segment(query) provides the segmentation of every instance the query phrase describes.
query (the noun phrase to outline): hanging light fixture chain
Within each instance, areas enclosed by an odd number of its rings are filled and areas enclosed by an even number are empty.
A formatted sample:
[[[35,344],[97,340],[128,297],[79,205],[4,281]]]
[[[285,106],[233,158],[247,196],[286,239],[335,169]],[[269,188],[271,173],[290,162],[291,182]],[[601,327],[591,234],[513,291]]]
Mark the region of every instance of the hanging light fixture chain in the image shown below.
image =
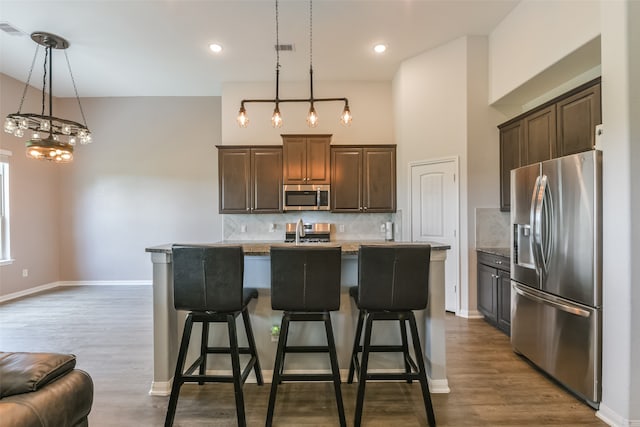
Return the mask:
[[[71,69],[70,62],[68,58],[68,55],[66,50],[64,50],[64,52],[70,75],[74,90],[75,95],[78,102],[79,109],[80,111],[84,126],[87,127],[85,115],[82,107],[80,99],[78,93],[74,77]]]
[[[36,45],[36,48],[29,72],[23,92],[21,100],[19,106],[17,114],[20,114],[22,109],[23,104],[28,90],[29,84],[32,74],[36,60],[39,50],[40,45]]]
[[[46,88],[47,68],[48,59],[49,57],[50,47],[46,47],[45,49],[44,68],[43,79],[42,98],[41,105],[42,109],[41,114],[43,117],[45,114],[45,92]]]
[[[312,0],[310,0],[309,5],[309,33],[310,53],[310,66],[312,69],[313,48],[313,42],[312,38],[313,30],[312,32],[313,17]]]

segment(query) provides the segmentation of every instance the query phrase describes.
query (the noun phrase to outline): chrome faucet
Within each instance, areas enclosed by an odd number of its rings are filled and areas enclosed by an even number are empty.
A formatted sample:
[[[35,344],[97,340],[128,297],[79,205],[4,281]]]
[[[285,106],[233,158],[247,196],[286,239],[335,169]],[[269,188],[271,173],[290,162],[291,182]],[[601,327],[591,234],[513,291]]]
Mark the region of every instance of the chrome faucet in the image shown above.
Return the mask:
[[[295,237],[295,243],[297,246],[300,242],[300,238],[305,236],[304,225],[302,219],[300,218],[296,224]]]

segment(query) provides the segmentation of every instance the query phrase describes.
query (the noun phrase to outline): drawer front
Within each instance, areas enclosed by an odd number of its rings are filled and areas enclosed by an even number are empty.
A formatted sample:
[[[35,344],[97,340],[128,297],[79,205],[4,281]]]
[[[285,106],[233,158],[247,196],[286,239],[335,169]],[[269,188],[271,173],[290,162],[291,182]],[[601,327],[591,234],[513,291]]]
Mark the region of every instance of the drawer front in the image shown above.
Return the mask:
[[[477,254],[478,263],[493,267],[501,270],[508,271],[510,270],[510,258],[501,256],[480,251],[478,251]]]

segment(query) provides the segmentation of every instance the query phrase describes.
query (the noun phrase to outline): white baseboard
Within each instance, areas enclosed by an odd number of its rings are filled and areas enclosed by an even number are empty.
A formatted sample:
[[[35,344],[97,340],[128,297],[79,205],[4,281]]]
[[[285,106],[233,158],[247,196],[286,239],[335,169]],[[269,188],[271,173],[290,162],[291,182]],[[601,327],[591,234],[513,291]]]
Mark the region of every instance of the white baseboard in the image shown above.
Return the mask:
[[[83,281],[61,281],[57,282],[58,286],[123,286],[152,286],[152,280],[97,280],[89,281],[85,280]]]
[[[597,417],[609,425],[613,427],[640,427],[640,420],[630,420],[625,418],[621,416],[605,405],[601,403],[599,409],[596,413]]]
[[[8,294],[0,296],[0,303],[1,303],[16,299],[47,290],[52,289],[59,286],[58,282],[51,283],[39,286]]]
[[[0,303],[24,297],[47,290],[58,287],[69,286],[101,286],[105,285],[114,286],[114,285],[121,286],[152,286],[152,280],[124,280],[122,281],[58,281],[12,293],[0,296]]]
[[[149,392],[149,396],[169,396],[171,391],[172,385],[172,380],[164,382],[155,382],[157,381],[152,382],[151,388]]]
[[[484,315],[478,311],[476,310],[463,310],[461,309],[457,314],[457,316],[469,319],[483,319]]]

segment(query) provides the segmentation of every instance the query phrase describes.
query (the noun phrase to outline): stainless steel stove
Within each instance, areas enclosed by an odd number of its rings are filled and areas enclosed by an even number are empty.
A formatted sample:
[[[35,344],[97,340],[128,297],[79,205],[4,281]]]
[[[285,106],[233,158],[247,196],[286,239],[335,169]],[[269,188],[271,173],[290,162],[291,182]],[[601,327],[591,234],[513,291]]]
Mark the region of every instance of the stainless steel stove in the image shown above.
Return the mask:
[[[317,242],[330,242],[330,223],[305,223],[303,226],[305,235],[300,238],[300,242],[308,243]],[[285,242],[295,242],[296,228],[296,223],[286,223]]]

